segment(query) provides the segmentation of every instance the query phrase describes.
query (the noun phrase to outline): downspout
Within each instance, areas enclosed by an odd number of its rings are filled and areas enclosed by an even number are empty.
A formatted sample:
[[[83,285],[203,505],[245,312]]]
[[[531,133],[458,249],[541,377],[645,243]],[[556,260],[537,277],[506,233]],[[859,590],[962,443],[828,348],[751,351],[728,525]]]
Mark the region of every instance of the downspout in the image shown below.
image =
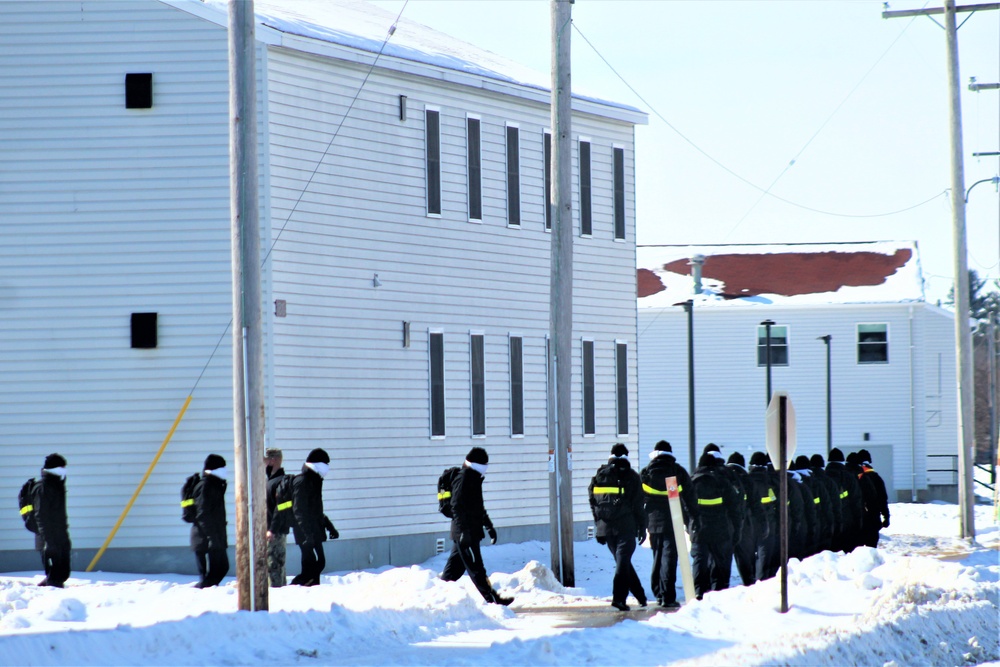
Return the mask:
[[[915,428],[916,410],[914,398],[914,310],[912,305],[908,306],[909,364],[910,381],[909,385],[910,399],[910,425],[911,447],[911,502],[917,502],[917,484]]]

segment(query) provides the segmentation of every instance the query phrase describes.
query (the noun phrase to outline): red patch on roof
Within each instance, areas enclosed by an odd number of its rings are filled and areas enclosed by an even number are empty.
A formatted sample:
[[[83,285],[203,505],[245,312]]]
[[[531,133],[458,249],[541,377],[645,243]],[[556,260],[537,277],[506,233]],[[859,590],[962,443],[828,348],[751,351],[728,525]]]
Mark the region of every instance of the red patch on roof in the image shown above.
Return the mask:
[[[830,252],[763,254],[728,254],[707,256],[702,270],[703,278],[722,281],[724,298],[737,298],[768,294],[787,296],[831,292],[846,286],[874,286],[882,284],[912,258],[911,249],[899,249],[892,255],[873,252]],[[689,259],[683,258],[664,265],[664,270],[683,275],[690,275]],[[641,288],[643,278],[639,275],[639,297],[645,296]]]
[[[641,268],[637,270],[637,293],[639,298],[653,295],[666,289],[659,277],[655,273],[648,269]]]

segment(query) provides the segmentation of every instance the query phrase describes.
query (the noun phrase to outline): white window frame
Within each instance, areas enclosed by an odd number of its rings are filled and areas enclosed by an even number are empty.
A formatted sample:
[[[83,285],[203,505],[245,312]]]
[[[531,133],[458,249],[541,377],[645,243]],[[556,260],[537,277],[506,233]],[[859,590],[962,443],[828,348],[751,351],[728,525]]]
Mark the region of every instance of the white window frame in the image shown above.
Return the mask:
[[[887,322],[860,322],[855,325],[856,365],[861,366],[884,366],[890,364],[889,352],[890,342],[890,324]],[[860,359],[861,343],[860,338],[860,327],[865,325],[870,326],[875,325],[884,326],[886,338],[885,343],[886,361],[868,361],[862,362]]]
[[[543,181],[542,179],[543,199],[543,230],[547,233],[551,233],[555,218],[555,213],[554,206],[550,205],[549,198],[554,187],[551,176],[552,159],[553,157],[552,132],[551,128],[544,128],[542,133]],[[548,166],[546,164],[545,154],[547,149],[548,151]],[[548,192],[545,191],[547,186]]]
[[[593,151],[594,147],[592,139],[587,136],[578,136],[577,141],[578,173],[578,205],[579,211],[580,233],[580,238],[593,238]],[[589,149],[588,156],[588,178],[587,189],[590,232],[585,233],[583,228],[584,218],[583,158],[581,144],[587,143]]]
[[[627,155],[626,146],[616,143],[612,145],[612,237],[614,242],[621,243],[626,243],[628,234],[627,196],[628,189],[626,161]],[[622,219],[624,234],[621,238],[617,237],[617,225],[616,214],[617,204],[615,192],[615,151],[620,149],[622,152]]]
[[[504,168],[505,198],[505,221],[508,228],[520,230],[523,226],[523,197],[521,161],[521,139],[520,124],[515,122],[506,122],[504,128],[504,153],[505,157]],[[510,129],[517,129],[517,200],[518,222],[511,223],[511,198],[510,159],[508,143],[508,134]]]
[[[790,342],[791,336],[791,326],[787,324],[781,324],[777,323],[771,327],[772,333],[777,327],[782,327],[786,330],[785,339],[786,357],[787,361],[783,364],[775,363],[770,364],[772,368],[786,368],[791,366]],[[754,342],[755,346],[755,352],[754,361],[757,368],[767,368],[766,358],[764,363],[759,363],[759,349],[762,347],[760,343],[760,330],[767,328],[757,323],[754,328],[755,336]],[[775,346],[772,343],[772,353]]]
[[[469,378],[470,400],[470,434],[473,439],[485,439],[487,435],[486,383],[486,347],[485,332],[480,330],[469,330],[469,367],[470,373]],[[474,381],[475,373],[475,369],[473,361],[473,339],[478,336],[482,338],[483,350],[482,366],[483,378],[483,431],[480,435],[475,433],[475,386]]]
[[[429,391],[429,421],[428,425],[431,440],[445,440],[447,433],[447,396],[445,350],[444,330],[439,328],[428,328],[428,357],[429,371],[428,375]],[[433,433],[434,429],[434,419],[433,415],[434,407],[433,364],[432,354],[430,341],[433,334],[440,334],[442,338],[441,371],[442,399],[442,417],[444,434],[436,435]]]
[[[442,117],[441,108],[433,105],[424,105],[424,137],[425,157],[424,161],[425,179],[425,213],[428,218],[441,218],[443,211],[443,186],[442,177],[443,173],[441,147]],[[430,200],[431,191],[430,184],[430,172],[428,167],[430,147],[427,125],[427,112],[434,112],[438,114],[438,131],[437,144],[438,166],[438,203],[441,210],[436,213],[430,211]]]
[[[508,355],[508,389],[510,424],[510,428],[511,438],[519,439],[524,438],[525,425],[524,404],[524,336],[519,333],[513,332],[509,332],[507,349]],[[521,414],[521,433],[515,433],[514,428],[514,393],[513,389],[514,385],[514,369],[513,358],[511,354],[511,346],[513,338],[520,340],[521,350],[520,368],[521,386],[520,408]]]
[[[466,134],[466,165],[467,187],[467,209],[468,221],[471,223],[482,224],[484,216],[483,207],[482,171],[483,167],[482,144],[482,119],[480,115],[471,113],[467,113],[465,126]],[[468,133],[470,120],[478,121],[479,125],[479,148],[478,152],[479,156],[479,200],[480,218],[474,218],[471,212],[472,206],[471,189],[472,179],[469,149],[469,138]]]
[[[597,347],[594,338],[581,337],[581,406],[582,410],[581,417],[582,436],[586,438],[596,438],[597,430],[596,390],[597,378],[596,364],[597,360]],[[591,402],[593,413],[593,432],[587,433],[587,387],[586,364],[586,348],[585,343],[591,343],[591,371],[592,375],[591,386],[592,395]]]
[[[625,438],[629,436],[629,432],[630,426],[629,422],[630,418],[628,384],[629,386],[628,359],[628,341],[623,339],[615,339],[614,344],[615,379],[616,435],[620,438]],[[618,351],[619,353],[619,345],[625,345],[625,383],[624,387],[625,395],[625,421],[626,431],[622,432],[620,428],[622,421],[620,411],[620,406],[619,393],[622,388],[620,385]]]

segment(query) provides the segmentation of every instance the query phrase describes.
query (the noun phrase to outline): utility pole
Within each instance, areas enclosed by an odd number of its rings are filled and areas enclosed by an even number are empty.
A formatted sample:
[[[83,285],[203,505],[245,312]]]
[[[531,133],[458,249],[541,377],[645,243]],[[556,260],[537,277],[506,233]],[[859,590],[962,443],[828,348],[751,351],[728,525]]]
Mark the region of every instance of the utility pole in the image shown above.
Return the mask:
[[[831,344],[832,336],[828,334],[819,337],[819,339],[824,341],[826,350],[826,458],[829,459],[829,455],[832,448],[832,403],[831,380]]]
[[[951,148],[951,181],[954,289],[955,297],[956,373],[959,404],[958,419],[958,441],[960,537],[971,540],[975,536],[974,515],[973,449],[974,445],[974,392],[972,334],[968,323],[970,295],[967,254],[965,188],[956,13],[1000,9],[1000,3],[989,3],[956,7],[955,0],[945,0],[943,8],[883,12],[883,18],[944,14],[945,24],[949,94],[949,128]]]
[[[236,569],[238,588],[238,606],[239,610],[268,611],[268,598],[265,487],[263,464],[264,407],[263,392],[262,301],[260,274],[260,232],[258,204],[257,134],[254,7],[253,0],[229,0],[229,65],[231,229],[232,290],[233,296],[233,374],[236,519]]]
[[[695,392],[694,367],[693,315],[693,300],[689,300],[681,304],[687,314],[688,356],[688,399],[689,443],[690,470],[695,470],[697,461],[696,451]]]
[[[768,319],[759,323],[765,327],[766,335],[765,343],[766,363],[766,406],[770,405],[772,394],[772,360],[771,329],[776,323],[772,320]]]
[[[563,585],[569,587],[575,586],[573,543],[574,524],[572,486],[572,447],[571,394],[573,329],[572,307],[573,285],[573,252],[571,156],[571,0],[550,0],[552,50],[551,93],[552,156],[551,167],[553,226],[551,238],[550,317],[549,375],[548,404],[550,467],[550,525],[552,570]]]

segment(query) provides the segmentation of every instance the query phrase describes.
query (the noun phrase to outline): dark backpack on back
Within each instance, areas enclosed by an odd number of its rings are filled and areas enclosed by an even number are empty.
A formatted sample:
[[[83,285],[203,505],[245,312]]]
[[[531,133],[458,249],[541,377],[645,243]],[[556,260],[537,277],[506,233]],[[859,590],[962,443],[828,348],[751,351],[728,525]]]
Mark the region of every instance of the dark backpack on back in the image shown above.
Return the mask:
[[[33,492],[36,484],[41,483],[30,477],[22,486],[18,494],[18,501],[21,517],[24,523],[26,529],[33,533],[38,533],[37,523],[33,503]]]
[[[195,489],[201,478],[201,474],[193,474],[186,479],[182,487],[181,496],[182,519],[188,523],[195,523],[196,510],[194,502],[194,497]]]
[[[448,518],[453,518],[451,505],[452,487],[454,480],[461,471],[461,467],[451,467],[444,470],[438,480],[437,491],[437,497],[439,505],[439,512]]]
[[[292,512],[292,481],[295,475],[285,474],[274,488],[274,514],[272,520],[272,533],[285,534],[290,530],[294,521],[294,516]]]
[[[606,522],[614,522],[624,515],[626,508],[624,500],[624,483],[616,466],[609,463],[599,467],[593,479],[593,492],[595,501],[594,512],[595,519]]]

